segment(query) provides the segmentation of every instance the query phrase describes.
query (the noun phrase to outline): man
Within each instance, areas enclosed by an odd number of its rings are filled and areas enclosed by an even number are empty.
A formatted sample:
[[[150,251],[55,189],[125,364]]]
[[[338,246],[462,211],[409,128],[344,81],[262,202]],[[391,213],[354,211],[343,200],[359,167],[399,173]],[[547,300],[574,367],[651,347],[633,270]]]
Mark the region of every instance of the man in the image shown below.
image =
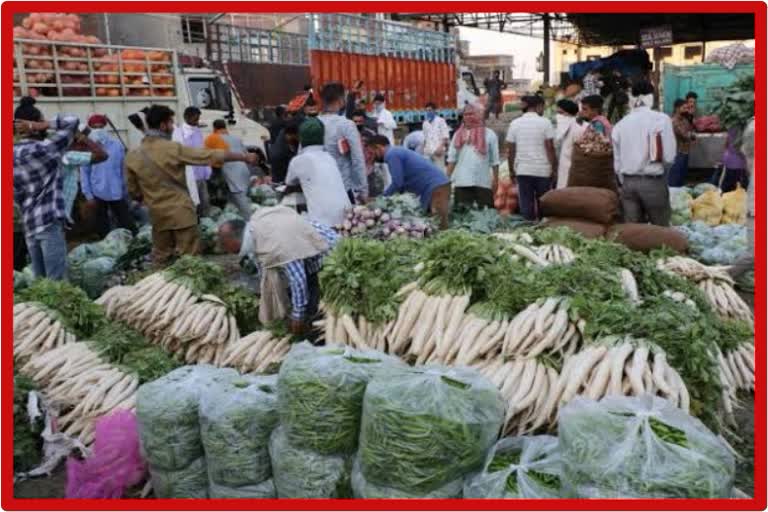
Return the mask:
[[[82,191],[97,222],[97,231],[100,237],[106,236],[110,229],[109,216],[110,211],[119,228],[127,229],[135,234],[137,230],[127,199],[127,193],[123,169],[125,154],[125,149],[122,143],[115,137],[109,134],[106,129],[107,119],[105,115],[95,114],[88,119],[88,126],[92,129],[88,137],[102,146],[108,158],[100,163],[83,165],[80,169],[80,178]]]
[[[441,169],[445,169],[445,154],[450,142],[450,130],[444,118],[443,118],[436,113],[436,105],[433,101],[426,104],[426,118],[422,125],[422,130],[424,135],[423,154]]]
[[[367,115],[367,113],[363,110],[357,110],[352,113],[351,119],[357,127],[359,132],[364,139],[367,137],[372,136],[377,134],[377,124],[375,119]]]
[[[493,74],[493,78],[488,78],[484,81],[484,85],[487,95],[487,104],[485,112],[485,119],[488,119],[491,112],[495,114],[497,120],[502,108],[502,96],[501,91],[507,88],[507,84],[500,79],[500,73],[497,69]]]
[[[728,269],[728,272],[734,280],[749,270],[754,270],[754,164],[754,138],[755,120],[754,116],[748,123],[742,136],[742,145],[741,149],[746,158],[749,182],[747,200],[747,231],[748,247],[745,253],[740,256],[733,266]]]
[[[176,255],[196,254],[199,249],[199,239],[198,220],[194,205],[186,187],[186,166],[198,166],[221,165],[226,162],[235,161],[255,162],[256,155],[188,147],[171,140],[174,129],[174,112],[166,106],[152,105],[146,115],[146,131],[140,147],[129,152],[125,160],[125,169],[129,194],[147,205],[152,226],[153,252],[153,264],[161,268]]]
[[[586,127],[586,124],[580,124],[577,115],[579,111],[579,107],[575,102],[565,99],[557,101],[556,109],[555,144],[559,151],[556,189],[567,187],[569,175],[572,159],[573,147],[575,141],[583,132]]]
[[[318,274],[322,267],[323,259],[338,241],[339,237],[332,229],[304,218],[291,209],[283,206],[260,208],[251,217],[244,233],[237,233],[235,228],[225,236],[226,243],[222,244],[228,251],[254,255],[260,276],[261,301],[259,307],[259,321],[265,325],[288,318],[290,330],[295,335],[303,335],[310,329],[312,319],[317,313],[319,302],[319,285]]]
[[[210,178],[212,173],[211,167],[207,165],[188,165],[186,169],[186,177],[189,194],[197,208],[200,216],[205,216],[210,208],[210,200],[208,192],[207,182]],[[184,123],[173,131],[172,140],[182,145],[193,148],[204,149],[204,139],[199,124],[201,112],[199,108],[191,106],[184,109]]]
[[[557,162],[554,145],[555,133],[551,122],[542,116],[544,109],[544,100],[538,96],[525,96],[523,100],[523,115],[513,121],[509,127],[506,139],[508,146],[508,162],[511,180],[518,183],[519,209],[524,218],[528,220],[536,220],[540,218],[539,199],[551,189],[554,177],[556,182]]]
[[[603,84],[600,77],[600,68],[596,68],[587,72],[587,73],[582,80],[582,91],[577,95],[576,100],[580,101],[588,96],[599,95]]]
[[[272,182],[277,183],[283,183],[287,174],[287,170],[291,159],[295,157],[298,151],[298,124],[292,121],[282,130],[275,143],[270,147],[270,161]]]
[[[334,159],[324,149],[324,125],[318,120],[313,118],[305,120],[299,128],[300,152],[290,163],[286,180],[287,185],[300,185],[307,204],[308,216],[310,220],[329,226],[337,225],[344,221],[345,211],[351,204],[346,192],[339,170]]]
[[[686,95],[685,99],[687,106],[687,114],[691,122],[692,122],[697,112],[697,103],[698,97],[697,93],[693,92],[694,91],[689,91]]]
[[[368,184],[368,194],[369,198],[378,196],[383,192],[388,184],[387,182],[388,174],[383,164],[377,163],[373,151],[367,144],[371,138],[377,136],[377,127],[375,119],[367,115],[364,110],[358,110],[353,113],[352,118],[357,127],[360,134],[363,147],[363,152],[365,161],[366,177]]]
[[[63,192],[65,204],[65,211],[67,218],[67,229],[71,229],[74,223],[73,210],[80,188],[80,175],[81,165],[96,164],[104,161],[109,157],[100,144],[86,135],[89,129],[84,132],[78,131],[72,144],[62,158]]]
[[[665,166],[673,163],[676,152],[676,144],[671,119],[667,115],[651,110],[654,100],[654,87],[649,81],[643,80],[633,86],[631,104],[633,108],[614,128],[612,132],[614,167],[622,185],[621,203],[626,223],[635,223],[648,222],[661,226],[669,226],[671,211],[668,186],[665,177]]]
[[[582,98],[581,102],[580,117],[588,122],[587,129],[595,132],[610,140],[612,126],[609,120],[603,114],[603,98],[599,95],[593,95]]]
[[[279,135],[282,130],[286,125],[287,117],[286,112],[286,108],[284,105],[280,105],[274,108],[274,114],[275,118],[270,124],[269,128],[270,138],[270,142],[273,143],[276,141]]]
[[[397,124],[392,114],[386,107],[386,101],[383,94],[379,93],[374,97],[374,110],[378,128],[378,134],[387,137],[391,144],[394,144],[394,131],[397,127]]]
[[[338,82],[332,82],[325,85],[320,92],[323,106],[323,113],[319,118],[324,126],[324,139],[325,149],[334,159],[340,172],[345,189],[352,203],[359,201],[364,202],[368,196],[368,185],[366,175],[366,167],[361,138],[355,123],[339,114],[344,105],[345,95],[344,86]]]
[[[419,197],[423,209],[439,217],[440,229],[447,229],[450,204],[450,182],[444,173],[426,158],[414,152],[401,147],[392,146],[386,136],[378,135],[368,142],[375,154],[377,160],[388,165],[392,182],[384,192],[385,196],[406,192],[414,194]]]
[[[686,101],[678,98],[674,103],[674,112],[672,118],[672,123],[676,141],[677,153],[673,164],[669,172],[669,187],[682,187],[685,185],[688,169],[688,164],[690,147],[692,142],[695,138],[695,133],[689,116],[690,108],[690,104]]]
[[[406,148],[419,154],[424,155],[425,141],[425,135],[423,130],[413,129],[403,140],[402,146]]]
[[[50,122],[44,120],[41,112],[34,106],[35,99],[24,96],[14,114],[14,131],[21,137],[14,144],[14,160],[13,175],[14,201],[19,207],[32,267],[35,277],[64,280],[67,273],[67,248],[63,228],[66,220],[61,163],[64,153],[73,141],[79,124],[78,118],[70,115],[59,116]],[[50,138],[45,137],[49,128],[55,130]]]
[[[455,203],[471,207],[474,203],[481,207],[494,208],[493,198],[498,185],[499,155],[498,138],[494,131],[486,127],[482,107],[474,104],[468,104],[463,111],[463,123],[454,135],[453,140],[448,151],[448,164],[447,175],[453,180]]]
[[[242,218],[248,220],[252,214],[251,203],[248,194],[250,183],[250,170],[245,162],[235,161],[226,163],[221,166],[221,172],[227,187],[229,200],[238,210]],[[228,133],[226,120],[218,119],[213,122],[213,132],[205,140],[205,148],[237,153],[245,153],[246,149],[240,138]]]

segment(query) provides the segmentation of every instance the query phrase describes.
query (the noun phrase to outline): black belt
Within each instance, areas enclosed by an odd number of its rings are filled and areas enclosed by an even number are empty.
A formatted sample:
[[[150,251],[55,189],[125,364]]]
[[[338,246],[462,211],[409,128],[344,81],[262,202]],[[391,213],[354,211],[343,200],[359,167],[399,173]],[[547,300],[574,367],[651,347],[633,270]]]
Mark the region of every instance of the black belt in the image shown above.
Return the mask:
[[[636,178],[655,179],[664,178],[665,174],[661,173],[663,174],[655,175],[648,175],[644,174],[638,175],[634,175],[623,174],[622,177],[626,179],[627,178]]]

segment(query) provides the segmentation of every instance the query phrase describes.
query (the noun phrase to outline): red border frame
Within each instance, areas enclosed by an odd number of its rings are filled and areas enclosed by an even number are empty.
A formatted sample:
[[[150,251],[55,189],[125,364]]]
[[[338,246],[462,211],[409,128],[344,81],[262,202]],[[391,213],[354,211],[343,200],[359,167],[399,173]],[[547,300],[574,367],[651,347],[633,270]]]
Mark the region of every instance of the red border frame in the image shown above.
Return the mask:
[[[710,499],[607,500],[553,499],[537,500],[301,500],[142,500],[136,499],[114,500],[20,499],[13,498],[12,419],[13,386],[12,303],[12,231],[9,220],[12,216],[12,130],[4,129],[2,136],[2,170],[1,180],[2,206],[2,308],[0,315],[2,322],[2,418],[1,505],[4,510],[295,510],[309,509],[332,510],[505,510],[513,508],[523,510],[759,510],[766,509],[766,341],[765,232],[766,208],[765,185],[766,147],[766,4],[762,2],[577,2],[517,2],[516,3],[484,2],[482,10],[490,12],[542,12],[583,12],[606,13],[660,12],[754,13],[755,19],[756,141],[755,168],[764,170],[757,173],[756,191],[755,282],[755,356],[756,364],[754,436],[755,452],[754,498],[734,500]],[[12,14],[24,12],[73,12],[78,13],[107,12],[209,12],[212,7],[206,2],[123,2],[113,1],[91,2],[36,2],[10,1],[2,4],[2,118],[7,129],[12,118]],[[347,12],[351,10],[370,12],[414,11],[416,6],[428,12],[456,12],[454,3],[386,1],[365,3],[329,2],[246,2],[216,2],[216,9],[237,12]]]

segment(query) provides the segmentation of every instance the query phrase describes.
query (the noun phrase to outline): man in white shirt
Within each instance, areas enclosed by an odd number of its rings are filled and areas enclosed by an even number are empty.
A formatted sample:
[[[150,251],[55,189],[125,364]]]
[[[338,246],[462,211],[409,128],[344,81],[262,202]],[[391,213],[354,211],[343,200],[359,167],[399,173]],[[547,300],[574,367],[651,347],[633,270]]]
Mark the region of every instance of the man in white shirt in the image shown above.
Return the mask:
[[[633,86],[630,100],[631,112],[613,127],[612,136],[615,169],[622,187],[621,194],[621,201],[625,222],[632,223],[648,222],[661,226],[670,226],[671,208],[665,169],[673,163],[676,153],[676,141],[670,116],[651,110],[653,103],[654,87],[649,81],[641,81]]]
[[[518,189],[520,213],[528,220],[540,219],[539,198],[552,188],[553,180],[557,172],[557,160],[554,145],[555,131],[551,122],[542,116],[544,109],[544,100],[538,96],[525,96],[523,100],[523,115],[511,123],[506,138],[508,145],[508,162],[512,181],[517,183]]]
[[[210,207],[210,202],[207,181],[211,176],[212,170],[210,166],[195,166],[187,165],[185,171],[188,190],[193,203],[197,208],[200,215],[205,217]],[[192,106],[186,108],[183,115],[184,121],[182,125],[175,128],[172,135],[172,140],[186,146],[200,148],[204,148],[204,138],[199,123],[201,112],[199,108]]]
[[[579,107],[576,103],[567,99],[562,99],[557,102],[556,125],[555,129],[556,133],[555,142],[559,152],[556,189],[567,187],[570,169],[571,167],[574,142],[583,133],[587,126],[586,124],[580,125],[577,119]]]
[[[436,105],[433,101],[426,104],[426,118],[423,123],[422,128],[424,136],[424,142],[423,155],[431,159],[433,163],[442,169],[445,169],[445,154],[450,142],[450,130],[444,118],[443,118],[436,113]]]
[[[315,118],[308,118],[299,126],[299,137],[301,148],[298,155],[293,158],[289,164],[286,180],[287,185],[300,185],[307,204],[308,218],[312,221],[329,226],[334,226],[343,222],[346,208],[351,206],[342,178],[335,160],[324,148],[324,127],[322,122]]]
[[[390,111],[386,109],[385,98],[382,94],[377,94],[374,99],[374,105],[375,113],[378,129],[378,134],[385,136],[389,139],[390,144],[394,145],[394,131],[397,127],[397,124],[393,116]]]
[[[423,130],[412,130],[403,140],[402,146],[410,150],[423,155],[424,154],[425,140],[425,136]]]

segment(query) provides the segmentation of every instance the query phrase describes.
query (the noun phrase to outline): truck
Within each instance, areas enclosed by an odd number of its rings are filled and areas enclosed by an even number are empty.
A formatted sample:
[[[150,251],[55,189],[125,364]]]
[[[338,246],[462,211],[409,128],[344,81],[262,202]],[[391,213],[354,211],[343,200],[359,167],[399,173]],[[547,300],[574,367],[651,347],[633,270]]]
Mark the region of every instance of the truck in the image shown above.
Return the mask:
[[[422,29],[408,24],[348,14],[308,14],[307,35],[215,23],[207,29],[206,54],[207,60],[225,71],[237,86],[245,108],[252,109],[257,119],[268,118],[271,110],[278,105],[286,103],[309,85],[317,90],[325,83],[338,80],[348,88],[362,81],[364,98],[370,108],[375,94],[383,94],[396,120],[403,124],[421,123],[425,116],[424,105],[431,101],[437,104],[439,113],[448,120],[455,122],[465,102],[477,99],[469,84],[474,81],[471,72],[460,68],[455,34]]]
[[[186,58],[173,49],[130,46],[58,42],[35,39],[14,39],[14,63],[13,96],[16,105],[22,96],[32,95],[46,118],[62,113],[75,114],[84,122],[91,113],[106,114],[117,134],[128,148],[137,147],[143,135],[130,124],[128,116],[151,104],[166,105],[176,112],[178,124],[185,107],[196,106],[201,109],[201,123],[209,132],[215,119],[226,119],[232,134],[241,137],[246,147],[264,150],[264,144],[270,135],[266,128],[247,116],[234,96],[230,82],[223,72],[206,65],[201,59]]]

